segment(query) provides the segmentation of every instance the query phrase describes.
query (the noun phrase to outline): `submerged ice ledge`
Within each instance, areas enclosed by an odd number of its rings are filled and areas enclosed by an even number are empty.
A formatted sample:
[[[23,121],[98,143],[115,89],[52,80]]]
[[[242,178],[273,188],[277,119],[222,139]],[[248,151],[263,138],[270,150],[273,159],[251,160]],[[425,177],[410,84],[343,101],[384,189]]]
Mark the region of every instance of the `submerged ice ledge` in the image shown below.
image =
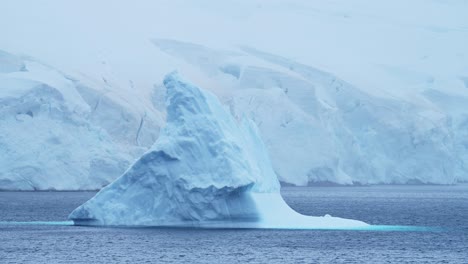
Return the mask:
[[[0,221],[0,226],[34,226],[38,225],[55,226],[71,226],[75,225],[73,221]]]
[[[290,229],[340,229],[365,228],[370,226],[361,221],[332,217],[314,217],[301,215],[290,208],[282,198],[280,192],[280,185],[256,126],[253,122],[245,118],[237,120],[227,111],[215,96],[184,81],[175,72],[165,77],[164,84],[166,88],[167,122],[155,144],[118,179],[100,191],[91,199],[73,211],[69,217],[77,225],[108,226],[147,226],[221,228],[267,228]]]
[[[165,226],[107,226],[108,227],[138,228],[188,228],[211,229],[268,229],[291,230],[314,230],[321,231],[319,230],[330,231],[334,230],[345,231],[375,231],[388,232],[392,231],[399,232],[436,232],[447,231],[447,229],[438,227],[413,226],[395,225],[370,225],[359,227],[318,227],[314,226],[306,227],[275,227],[253,226],[249,223],[238,222],[238,223],[233,222],[230,226],[226,225],[226,222],[219,221],[219,225],[215,223],[210,223],[209,225],[189,226],[173,226],[175,225]],[[72,221],[0,221],[0,226],[54,226],[80,226],[80,224]],[[88,223],[84,226],[93,226]]]

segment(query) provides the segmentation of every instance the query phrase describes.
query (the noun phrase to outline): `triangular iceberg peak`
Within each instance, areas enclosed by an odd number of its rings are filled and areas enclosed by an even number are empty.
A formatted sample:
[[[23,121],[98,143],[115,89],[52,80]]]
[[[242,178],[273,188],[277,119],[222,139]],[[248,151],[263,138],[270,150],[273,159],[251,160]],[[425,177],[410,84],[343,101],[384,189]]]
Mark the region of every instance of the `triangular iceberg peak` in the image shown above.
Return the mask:
[[[298,214],[285,203],[280,194],[280,184],[274,172],[266,149],[253,122],[245,118],[238,122],[223,106],[213,94],[202,90],[182,80],[177,73],[171,73],[164,79],[164,84],[167,89],[167,122],[155,144],[118,179],[100,191],[91,199],[73,211],[69,217],[76,225],[143,226],[168,226],[234,228],[342,228],[367,226],[363,222],[332,217],[311,217]]]

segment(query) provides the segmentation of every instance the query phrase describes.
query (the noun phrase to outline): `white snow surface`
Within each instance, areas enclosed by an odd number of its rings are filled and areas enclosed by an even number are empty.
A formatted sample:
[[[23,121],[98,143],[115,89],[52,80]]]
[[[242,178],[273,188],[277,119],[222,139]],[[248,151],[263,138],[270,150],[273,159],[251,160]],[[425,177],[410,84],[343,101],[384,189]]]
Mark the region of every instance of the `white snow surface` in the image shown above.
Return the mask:
[[[112,97],[112,92],[99,91],[84,83],[73,79],[54,69],[30,59],[24,59],[5,53],[0,53],[0,65],[4,65],[0,77],[0,190],[69,190],[98,189],[110,183],[130,165],[136,156],[144,152],[157,137],[160,122],[157,112],[152,116],[136,112],[125,103],[124,98]]]
[[[344,184],[415,183],[451,184],[468,180],[468,36],[467,1],[461,0],[396,0],[392,1],[352,0],[321,1],[312,0],[168,1],[143,0],[136,3],[109,0],[69,2],[57,0],[26,1],[1,1],[0,32],[0,131],[0,189],[99,189],[114,179],[157,139],[165,118],[163,77],[168,72],[176,70],[215,94],[238,117],[245,115],[255,122],[268,149],[275,171],[282,182],[300,185],[323,182]]]
[[[167,121],[156,143],[117,180],[101,190],[95,197],[73,211],[69,217],[76,225],[145,226],[179,226],[229,228],[233,227],[264,228],[326,228],[363,227],[368,225],[359,221],[330,217],[308,217],[300,215],[287,206],[280,194],[280,185],[271,164],[266,147],[264,146],[254,123],[247,119],[236,120],[224,107],[213,94],[202,90],[182,80],[176,72],[165,77],[164,84],[167,89]]]

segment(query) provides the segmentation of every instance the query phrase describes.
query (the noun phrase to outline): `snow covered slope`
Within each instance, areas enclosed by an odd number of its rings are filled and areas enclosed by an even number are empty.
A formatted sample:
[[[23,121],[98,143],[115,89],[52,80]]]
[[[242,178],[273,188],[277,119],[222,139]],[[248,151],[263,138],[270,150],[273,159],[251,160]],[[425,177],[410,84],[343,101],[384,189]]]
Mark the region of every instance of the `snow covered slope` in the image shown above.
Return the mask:
[[[280,194],[280,185],[269,160],[267,151],[260,138],[254,123],[247,119],[237,120],[229,114],[215,96],[181,80],[175,72],[166,77],[164,84],[167,89],[167,122],[155,144],[118,179],[103,189],[93,198],[72,212],[69,218],[79,225],[144,226],[194,226],[224,228],[234,227],[285,228],[326,228],[363,227],[368,225],[363,222],[332,217],[308,217],[300,215],[287,206]]]
[[[63,118],[33,119],[37,133],[17,133],[31,127],[12,119],[13,114],[1,114],[0,119],[0,162],[0,189],[48,189],[98,188],[118,176],[124,167],[154,142],[165,119],[163,75],[176,69],[189,78],[214,93],[238,116],[246,115],[255,121],[270,153],[274,168],[282,181],[299,185],[318,182],[351,183],[451,183],[468,180],[468,46],[468,2],[462,0],[442,1],[436,0],[392,1],[352,0],[325,1],[313,0],[257,0],[225,1],[203,0],[195,2],[142,0],[136,4],[124,1],[81,1],[73,3],[56,0],[31,1],[18,0],[0,2],[0,36],[0,49],[9,52],[0,54],[0,100],[20,98],[33,82],[44,83],[60,92],[63,99]],[[45,127],[55,128],[69,147],[48,142]],[[78,118],[94,131],[82,132],[64,121]],[[105,149],[120,149],[114,157],[107,156]],[[23,110],[19,99],[8,104]],[[21,75],[21,83],[10,84],[16,75]],[[106,133],[97,140],[96,130]],[[108,141],[100,148],[98,140]],[[48,163],[50,157],[61,157]],[[46,97],[55,100],[51,92]]]
[[[19,190],[52,189],[66,190],[97,189],[108,184],[120,173],[157,138],[160,121],[155,118],[159,115],[152,109],[148,109],[154,115],[146,115],[129,106],[124,99],[105,89],[94,89],[85,82],[76,80],[52,68],[31,59],[22,58],[0,51],[0,189]]]
[[[246,114],[256,122],[270,150],[275,170],[283,181],[303,186],[315,182],[331,182],[344,184],[363,183],[454,183],[466,174],[466,169],[459,165],[465,161],[457,155],[457,144],[452,136],[459,134],[452,126],[450,117],[430,103],[417,103],[391,97],[378,96],[366,93],[333,75],[303,64],[251,48],[245,47],[236,52],[224,52],[197,45],[169,40],[154,40],[155,44],[163,50],[190,63],[203,69],[208,76],[213,75],[218,79],[226,78],[232,94],[225,97],[226,103],[231,106],[231,110],[239,115]]]

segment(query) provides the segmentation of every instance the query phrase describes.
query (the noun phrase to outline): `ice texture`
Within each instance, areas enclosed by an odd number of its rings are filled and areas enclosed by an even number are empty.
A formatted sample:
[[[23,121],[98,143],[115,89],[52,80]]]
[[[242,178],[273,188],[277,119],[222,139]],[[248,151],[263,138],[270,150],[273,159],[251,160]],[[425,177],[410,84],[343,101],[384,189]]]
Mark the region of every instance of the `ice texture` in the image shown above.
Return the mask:
[[[99,91],[92,82],[86,82],[85,77],[79,81],[51,67],[30,58],[26,58],[0,51],[0,190],[91,190],[99,189],[113,181],[120,174],[153,143],[158,133],[158,114],[146,115],[132,109],[117,95],[111,91]]]
[[[468,180],[468,37],[467,0],[412,0],[375,1],[371,0],[333,1],[301,0],[248,0],[228,1],[202,0],[203,4],[181,0],[165,1],[143,0],[137,5],[130,2],[109,0],[72,2],[57,0],[31,1],[1,1],[0,32],[0,113],[0,189],[31,190],[80,190],[99,189],[121,175],[127,166],[154,144],[165,121],[164,86],[162,81],[166,73],[176,70],[214,94],[238,117],[246,116],[255,122],[269,152],[273,167],[281,182],[296,185],[321,184],[453,184]]]
[[[245,115],[255,121],[269,150],[273,166],[281,181],[297,185],[320,184],[387,184],[416,183],[452,184],[466,179],[466,157],[464,144],[457,141],[467,132],[457,123],[466,118],[466,111],[461,108],[467,98],[459,97],[459,105],[452,106],[459,111],[460,121],[453,123],[455,115],[448,109],[442,111],[429,102],[409,101],[390,96],[378,96],[364,91],[332,74],[287,58],[244,46],[238,52],[221,51],[175,40],[159,39],[154,41],[155,45],[169,54],[201,68],[209,77],[214,69],[219,69],[216,78],[236,76],[228,82],[232,92],[222,97],[236,117]],[[438,104],[448,106],[456,101],[448,98]],[[225,70],[237,68],[243,69],[240,75]],[[431,100],[438,102],[445,93],[440,93]]]
[[[366,226],[364,222],[330,217],[308,217],[300,215],[288,207],[281,197],[279,182],[270,162],[267,151],[253,122],[245,118],[237,120],[229,113],[213,94],[202,90],[182,80],[177,73],[171,73],[164,79],[164,84],[167,89],[167,121],[156,143],[119,178],[115,182],[104,188],[94,197],[73,211],[68,217],[78,225],[144,226],[242,227],[281,228],[296,228],[355,227]]]

